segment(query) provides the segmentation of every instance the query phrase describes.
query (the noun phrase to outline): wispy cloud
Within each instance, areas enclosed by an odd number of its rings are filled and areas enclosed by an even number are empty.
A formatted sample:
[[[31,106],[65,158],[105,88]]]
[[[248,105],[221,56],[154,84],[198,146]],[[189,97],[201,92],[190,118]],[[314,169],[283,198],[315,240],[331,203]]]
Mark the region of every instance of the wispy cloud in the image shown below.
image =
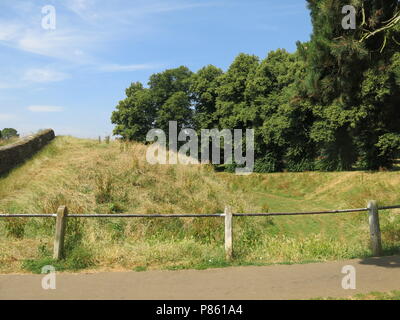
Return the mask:
[[[46,30],[42,28],[42,6],[35,1],[27,0],[24,6],[19,5],[17,1],[13,2],[9,1],[0,4],[0,10],[7,12],[6,18],[0,19],[0,45],[4,45],[24,51],[44,56],[49,57],[76,62],[86,62],[90,60],[89,54],[84,54],[92,48],[101,35],[94,30],[88,30],[88,28],[84,28],[84,22],[77,23],[70,20],[69,16],[65,13],[60,4],[55,4],[56,12],[56,30]]]
[[[15,118],[15,115],[12,114],[8,114],[0,113],[0,121],[7,121]]]
[[[125,72],[143,70],[148,70],[155,69],[160,67],[160,65],[154,64],[135,64],[127,65],[112,64],[108,65],[105,65],[99,66],[99,70],[105,72]]]
[[[66,0],[65,3],[66,7],[77,14],[81,14],[82,12],[86,11],[92,7],[94,4],[95,6],[95,0]]]
[[[18,13],[18,18],[0,21],[0,44],[10,46],[24,51],[41,55],[75,62],[88,63],[93,62],[93,58],[99,46],[105,46],[116,37],[123,37],[127,35],[146,33],[156,27],[157,23],[154,19],[149,27],[147,22],[150,15],[202,7],[215,6],[219,2],[212,1],[164,0],[136,1],[133,7],[131,1],[123,0],[112,1],[112,3],[104,2],[99,3],[95,0],[68,0],[62,4],[55,4],[57,16],[57,25],[56,30],[45,30],[41,28],[40,13],[40,6],[36,5],[31,1],[26,1],[33,4],[25,10],[15,9]],[[128,30],[126,24],[131,26]]]
[[[4,41],[4,42],[8,41],[12,41],[15,37],[21,30],[22,26],[19,24],[13,22],[3,23],[5,22],[1,23],[0,24],[0,41]]]
[[[18,88],[22,86],[17,84],[5,81],[0,81],[0,89],[7,89]]]
[[[135,18],[145,18],[151,15],[163,13],[180,11],[204,7],[215,7],[223,4],[223,2],[214,0],[213,1],[185,0],[116,0],[108,2],[102,2],[101,4],[96,0],[67,0],[64,4],[67,9],[73,12],[81,18],[92,23],[100,21],[103,23],[111,22],[115,24],[128,22],[129,20],[131,24],[135,24]]]
[[[41,5],[32,0],[25,0],[23,6],[13,1],[6,1],[6,8],[13,11],[9,18],[0,20],[0,44],[23,51],[75,64],[91,66],[95,69],[107,72],[117,72],[143,70],[155,68],[150,64],[119,65],[101,58],[103,50],[108,50],[110,44],[119,41],[130,41],[165,30],[162,20],[157,19],[153,16],[179,11],[220,5],[223,0],[121,0],[109,1],[87,0],[68,0],[54,3],[57,16],[56,30],[44,30],[41,26]],[[42,73],[43,82],[50,82],[63,76],[52,76]],[[25,79],[29,81],[33,78],[26,75]]]
[[[89,54],[86,53],[98,38],[96,35],[82,34],[81,36],[77,30],[55,30],[55,32],[27,30],[16,39],[14,44],[21,50],[49,57],[51,57],[78,63],[86,63],[92,60]]]
[[[56,82],[64,80],[70,77],[69,76],[69,75],[65,73],[57,71],[47,68],[34,68],[36,69],[31,69],[27,70],[23,76],[22,80],[30,82],[46,83],[47,82]]]
[[[47,106],[35,105],[33,106],[29,106],[27,109],[32,112],[61,112],[65,109],[63,107],[57,106]]]

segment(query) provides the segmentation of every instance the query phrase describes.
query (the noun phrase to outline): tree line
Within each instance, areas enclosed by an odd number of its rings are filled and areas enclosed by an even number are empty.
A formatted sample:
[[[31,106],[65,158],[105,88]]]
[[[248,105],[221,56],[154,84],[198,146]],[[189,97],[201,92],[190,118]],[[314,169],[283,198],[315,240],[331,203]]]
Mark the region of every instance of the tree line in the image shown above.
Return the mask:
[[[177,121],[181,128],[206,129],[255,129],[255,171],[262,172],[322,170],[327,171],[362,169],[392,168],[396,158],[400,157],[400,23],[390,23],[399,17],[400,7],[398,0],[387,0],[353,1],[357,14],[357,29],[344,30],[341,23],[343,16],[341,8],[349,2],[345,0],[307,0],[313,27],[309,42],[298,42],[296,52],[290,53],[283,49],[270,52],[265,59],[243,53],[239,53],[226,72],[211,64],[193,72],[184,66],[153,74],[146,85],[136,82],[126,89],[126,98],[119,102],[110,120],[115,124],[114,134],[119,135],[124,139],[145,142],[147,132],[155,127],[168,132],[168,121]]]

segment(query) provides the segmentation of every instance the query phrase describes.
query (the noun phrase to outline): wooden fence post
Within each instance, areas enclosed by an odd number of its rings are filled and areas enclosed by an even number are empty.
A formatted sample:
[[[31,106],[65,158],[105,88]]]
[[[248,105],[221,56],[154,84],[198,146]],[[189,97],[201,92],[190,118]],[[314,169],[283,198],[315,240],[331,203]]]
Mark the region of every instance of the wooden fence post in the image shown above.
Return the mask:
[[[381,256],[382,254],[381,233],[380,229],[379,216],[377,203],[375,200],[371,200],[368,204],[369,221],[370,231],[371,247],[373,256]]]
[[[233,217],[232,212],[230,207],[226,206],[225,209],[225,247],[226,257],[227,261],[232,260],[233,255],[233,251],[232,230],[232,219]]]
[[[57,212],[56,225],[55,231],[54,248],[53,259],[55,260],[59,260],[63,258],[65,231],[67,220],[66,222],[67,217],[66,216],[68,212],[67,207],[65,206],[60,206]]]

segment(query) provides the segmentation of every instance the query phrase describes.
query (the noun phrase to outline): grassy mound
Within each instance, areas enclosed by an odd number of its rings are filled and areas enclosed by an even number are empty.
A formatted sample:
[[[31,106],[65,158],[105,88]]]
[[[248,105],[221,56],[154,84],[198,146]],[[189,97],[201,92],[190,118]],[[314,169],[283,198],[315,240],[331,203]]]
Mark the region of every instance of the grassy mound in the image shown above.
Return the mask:
[[[230,205],[235,212],[263,212],[300,211],[364,207],[369,199],[378,199],[381,205],[400,203],[400,174],[396,172],[356,172],[324,173],[320,172],[259,174],[244,176],[214,172],[211,166],[191,165],[151,165],[146,162],[146,146],[113,142],[106,144],[69,137],[58,137],[25,164],[0,179],[0,213],[55,213],[59,205],[67,205],[70,213],[222,213],[225,205]],[[77,270],[82,268],[143,270],[161,268],[173,269],[184,268],[203,268],[225,266],[223,247],[223,219],[175,219],[69,219],[67,230],[67,259],[56,264],[51,259],[54,219],[0,219],[0,272],[40,271],[42,265],[53,264],[60,270]],[[352,214],[263,218],[241,217],[234,220],[235,265],[282,263],[296,263],[369,256],[367,213]],[[398,252],[400,247],[400,215],[394,211],[381,213],[384,246],[388,253]]]
[[[0,137],[0,147],[15,143],[16,142],[20,139],[18,138],[2,139]]]

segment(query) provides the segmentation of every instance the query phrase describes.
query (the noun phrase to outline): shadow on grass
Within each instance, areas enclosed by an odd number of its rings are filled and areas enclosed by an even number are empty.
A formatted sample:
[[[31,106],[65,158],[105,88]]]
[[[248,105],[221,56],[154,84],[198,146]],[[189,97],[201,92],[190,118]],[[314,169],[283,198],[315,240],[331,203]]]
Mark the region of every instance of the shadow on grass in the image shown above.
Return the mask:
[[[365,258],[360,261],[360,264],[365,265],[369,265],[382,267],[389,268],[400,268],[400,261],[399,248],[394,248],[390,249],[384,250],[384,256],[380,257],[371,257]],[[397,254],[398,255],[393,255],[393,254]]]

